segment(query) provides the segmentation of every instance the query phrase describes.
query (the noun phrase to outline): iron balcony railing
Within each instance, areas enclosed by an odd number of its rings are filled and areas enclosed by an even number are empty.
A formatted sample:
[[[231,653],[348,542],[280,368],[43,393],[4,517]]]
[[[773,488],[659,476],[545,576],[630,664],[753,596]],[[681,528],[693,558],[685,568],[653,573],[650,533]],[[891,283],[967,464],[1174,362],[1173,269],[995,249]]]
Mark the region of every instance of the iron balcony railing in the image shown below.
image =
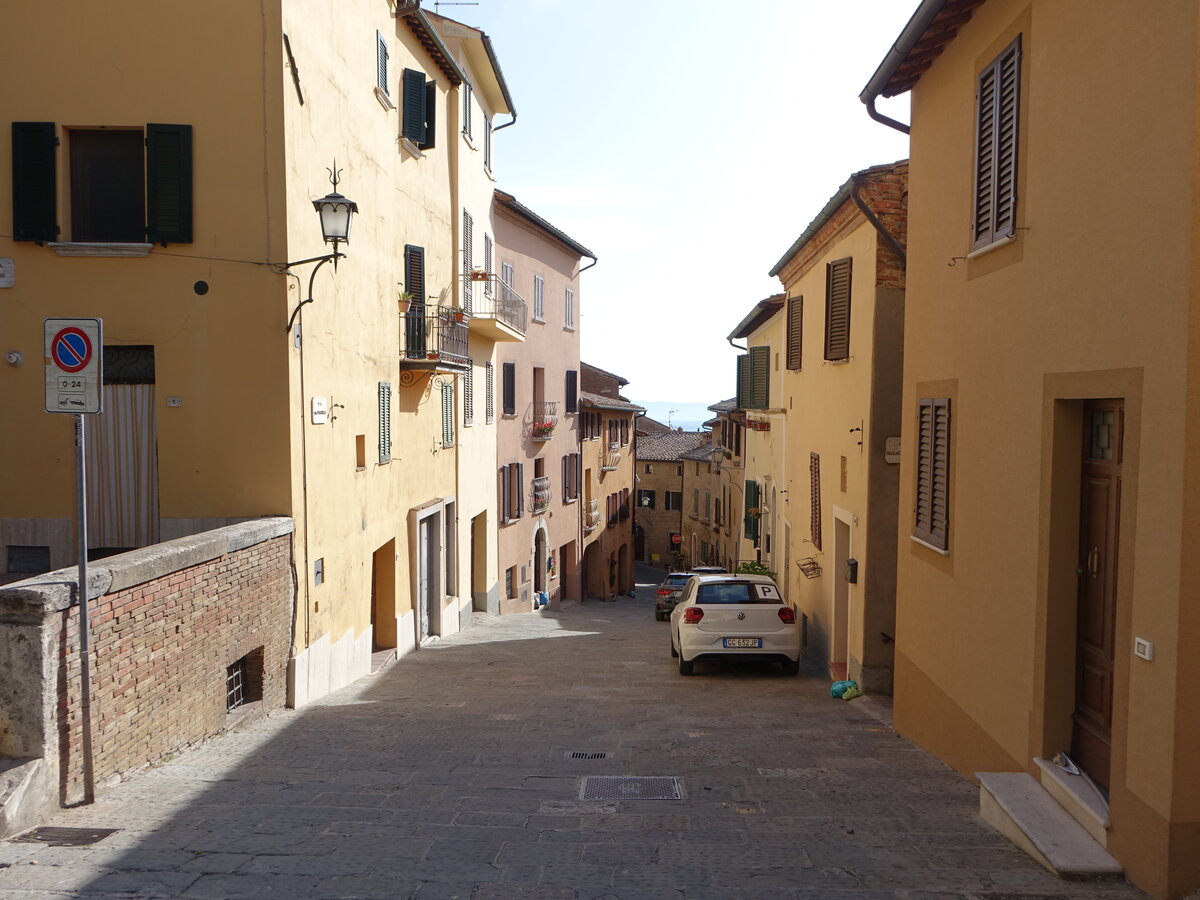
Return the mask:
[[[527,303],[517,291],[499,279],[497,275],[480,272],[473,272],[462,276],[464,281],[463,302],[465,311],[474,318],[492,318],[523,334],[527,331]]]
[[[402,361],[415,362],[442,362],[454,365],[469,365],[468,344],[468,329],[465,315],[452,307],[414,303],[403,317],[402,328]]]
[[[558,422],[557,411],[557,401],[536,401],[533,403],[531,432],[533,440],[542,441],[550,439]]]
[[[551,480],[549,476],[541,476],[533,479],[531,485],[531,510],[533,514],[543,512],[549,508],[552,497]]]
[[[589,533],[597,528],[600,523],[600,519],[599,502],[597,498],[586,501],[583,512],[583,525],[585,533]]]

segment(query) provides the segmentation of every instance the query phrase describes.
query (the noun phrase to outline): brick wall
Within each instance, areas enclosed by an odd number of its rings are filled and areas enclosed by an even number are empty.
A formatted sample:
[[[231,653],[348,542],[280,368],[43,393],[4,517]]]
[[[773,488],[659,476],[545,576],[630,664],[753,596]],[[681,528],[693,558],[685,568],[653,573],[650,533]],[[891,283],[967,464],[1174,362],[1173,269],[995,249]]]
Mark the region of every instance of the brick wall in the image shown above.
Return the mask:
[[[861,189],[862,195],[876,216],[902,247],[907,248],[907,201],[908,163],[904,161],[885,167],[876,167],[865,174]],[[885,242],[881,241],[879,251],[876,256],[876,282],[878,286],[903,290],[905,286],[905,266]]]
[[[94,773],[97,784],[117,780],[162,759],[166,755],[219,733],[247,716],[259,715],[285,705],[294,595],[291,520],[277,519],[232,526],[95,562],[90,569],[91,714]],[[48,657],[43,676],[47,713],[54,718],[45,728],[46,756],[58,756],[58,795],[65,803],[83,798],[82,733],[78,614],[72,577],[67,599],[54,598],[70,569],[5,588],[13,602],[42,596],[42,619]],[[247,656],[249,704],[231,713],[226,709],[226,677],[228,666]]]

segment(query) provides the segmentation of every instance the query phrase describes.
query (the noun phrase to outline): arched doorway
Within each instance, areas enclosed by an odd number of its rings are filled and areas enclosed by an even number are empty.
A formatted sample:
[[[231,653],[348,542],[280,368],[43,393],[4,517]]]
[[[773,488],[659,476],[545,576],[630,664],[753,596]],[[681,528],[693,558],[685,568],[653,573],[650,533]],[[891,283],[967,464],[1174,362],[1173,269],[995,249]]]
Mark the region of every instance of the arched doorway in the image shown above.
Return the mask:
[[[536,595],[547,591],[548,573],[548,549],[547,536],[544,527],[539,526],[535,531],[534,537],[533,568],[533,586],[535,594],[534,601],[535,608],[538,604],[539,599]]]

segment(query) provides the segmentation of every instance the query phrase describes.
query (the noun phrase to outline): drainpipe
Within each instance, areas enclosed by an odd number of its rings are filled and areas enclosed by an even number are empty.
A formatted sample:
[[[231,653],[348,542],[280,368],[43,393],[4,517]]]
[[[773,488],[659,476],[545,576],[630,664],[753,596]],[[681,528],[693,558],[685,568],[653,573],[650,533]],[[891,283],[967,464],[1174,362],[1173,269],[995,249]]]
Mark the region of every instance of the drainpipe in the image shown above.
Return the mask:
[[[861,196],[860,191],[862,184],[862,180],[859,175],[853,175],[851,179],[852,184],[850,193],[851,197],[858,208],[870,222],[896,255],[902,265],[906,266],[906,253],[897,240]]]
[[[599,260],[595,257],[590,257],[593,261],[593,262],[579,270],[576,277],[597,264]]]
[[[906,134],[910,134],[910,126],[882,114],[875,107],[876,101],[901,65],[946,4],[948,0],[923,0],[870,80],[858,97],[866,105],[868,114],[872,119]]]

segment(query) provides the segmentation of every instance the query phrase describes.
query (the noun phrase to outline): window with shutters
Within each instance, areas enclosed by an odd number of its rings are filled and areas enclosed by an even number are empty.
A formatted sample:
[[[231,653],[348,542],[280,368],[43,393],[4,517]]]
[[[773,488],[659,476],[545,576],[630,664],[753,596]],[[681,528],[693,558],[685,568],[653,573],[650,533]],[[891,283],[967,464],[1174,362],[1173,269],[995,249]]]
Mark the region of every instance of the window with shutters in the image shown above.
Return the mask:
[[[473,217],[464,207],[463,214],[462,241],[463,289],[463,300],[464,310],[468,313],[473,312],[473,283],[470,278],[473,268]]]
[[[485,232],[484,239],[484,271],[490,276],[493,269],[493,260],[494,248],[493,241],[490,235]],[[485,296],[490,296],[493,292],[493,286],[490,279],[485,281],[483,289]],[[506,266],[511,271],[511,266]]]
[[[474,370],[473,361],[470,361],[462,376],[463,394],[463,426],[467,427],[474,424],[474,391],[473,376]]]
[[[815,549],[822,550],[822,526],[820,456],[815,452],[811,452],[810,457],[810,531],[811,541]]]
[[[946,398],[923,398],[918,400],[918,421],[916,455],[916,480],[913,537],[931,547],[943,552],[948,551],[948,541],[950,437],[950,400]]]
[[[787,351],[787,369],[792,370],[800,370],[802,366],[803,305],[803,296],[789,297],[787,301],[786,341]]]
[[[745,539],[757,542],[759,538],[759,525],[760,521],[758,513],[759,501],[759,484],[753,480],[746,480],[744,495],[745,506],[744,523],[744,535]]]
[[[484,139],[484,166],[487,171],[491,173],[492,167],[492,120],[490,116],[484,115],[483,119]]]
[[[580,454],[576,452],[564,455],[562,463],[563,471],[563,497],[564,503],[575,502],[579,497],[579,473],[581,462]]]
[[[405,68],[402,77],[402,99],[403,105],[402,124],[402,136],[421,150],[433,149],[435,145],[436,125],[436,103],[437,93],[435,80],[427,80],[423,72]]]
[[[851,276],[852,259],[845,258],[826,264],[826,314],[825,359],[834,361],[847,359],[850,354]]]
[[[472,136],[472,123],[473,91],[470,82],[463,82],[463,126],[462,133],[470,140]]]
[[[426,318],[424,254],[423,248],[415,245],[406,245],[404,250],[405,254],[405,291],[412,296],[410,306],[404,316],[404,356],[410,359],[425,359],[428,339],[428,322]]]
[[[578,410],[578,370],[567,370],[565,374],[564,400],[565,410],[566,413],[576,413]]]
[[[141,128],[70,129],[65,132],[70,192],[70,241],[105,243],[190,243],[192,239],[192,126],[150,123]],[[43,242],[58,240],[58,140],[54,122],[13,122],[12,127],[13,239]]]
[[[507,524],[522,518],[524,511],[524,480],[522,463],[511,463],[501,467],[499,471],[500,509],[503,524]]]
[[[494,364],[490,361],[485,364],[485,424],[493,424],[495,420],[495,403]]]
[[[442,446],[446,448],[453,447],[455,442],[454,421],[454,388],[453,383],[443,383],[441,389],[442,423]]]
[[[628,419],[622,419],[619,426],[620,442],[623,446],[629,444],[630,428],[630,423]]]
[[[575,325],[574,291],[569,288],[565,290],[564,305],[564,327],[568,329],[573,329]]]
[[[683,505],[682,496],[682,492],[668,490],[664,492],[664,508],[668,511],[681,511]]]
[[[537,321],[544,321],[544,278],[540,275],[535,275],[534,279],[533,306],[533,318]]]
[[[738,357],[737,384],[737,406],[743,409],[768,409],[770,399],[770,346],[759,346],[749,348],[749,352]]]
[[[380,464],[388,463],[391,459],[392,442],[391,423],[391,384],[387,382],[378,382],[378,445],[379,449],[378,458]]]
[[[377,88],[386,96],[390,94],[388,84],[389,78],[388,73],[389,53],[386,40],[378,30],[376,36],[377,76]]]
[[[977,84],[977,117],[972,247],[977,250],[1015,235],[1017,192],[1017,169],[1021,39],[1019,34],[1008,47],[980,73]]]
[[[502,414],[506,416],[512,416],[516,414],[516,364],[512,362],[504,362],[502,366]]]

